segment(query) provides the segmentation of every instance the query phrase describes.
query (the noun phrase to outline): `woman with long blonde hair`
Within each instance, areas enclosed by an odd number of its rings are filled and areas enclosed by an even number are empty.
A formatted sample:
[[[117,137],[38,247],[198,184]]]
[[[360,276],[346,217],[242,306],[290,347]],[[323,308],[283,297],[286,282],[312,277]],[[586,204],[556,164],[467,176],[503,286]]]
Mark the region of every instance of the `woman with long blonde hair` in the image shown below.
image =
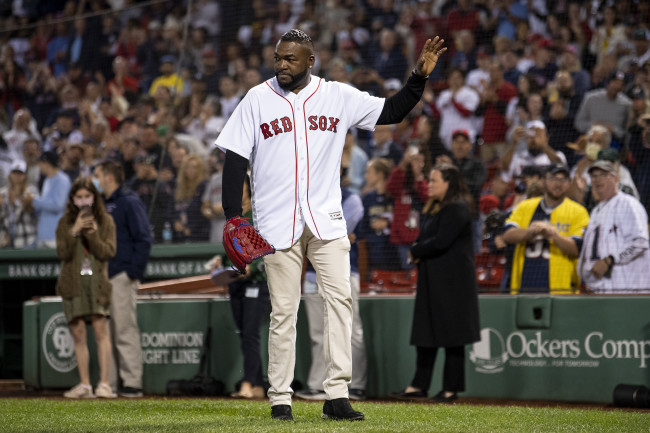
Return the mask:
[[[184,158],[178,173],[174,198],[173,218],[174,236],[174,242],[207,242],[209,238],[210,223],[202,214],[201,208],[207,184],[206,162],[198,155],[192,153]]]

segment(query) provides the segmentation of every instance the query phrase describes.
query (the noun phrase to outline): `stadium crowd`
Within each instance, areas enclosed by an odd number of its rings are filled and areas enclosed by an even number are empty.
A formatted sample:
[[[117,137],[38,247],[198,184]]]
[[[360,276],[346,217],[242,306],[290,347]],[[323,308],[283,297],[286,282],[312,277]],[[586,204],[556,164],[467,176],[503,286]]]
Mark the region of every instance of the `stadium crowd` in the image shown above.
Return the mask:
[[[369,269],[409,269],[408,249],[417,236],[430,168],[443,162],[458,166],[473,196],[476,255],[504,255],[507,263],[498,284],[503,290],[554,286],[553,269],[561,262],[563,272],[579,278],[578,259],[587,247],[599,274],[605,275],[634,260],[649,258],[647,217],[650,201],[650,2],[627,0],[614,2],[562,0],[334,0],[326,2],[299,0],[194,1],[189,11],[186,2],[107,0],[15,0],[0,11],[0,248],[53,247],[55,224],[64,212],[69,185],[80,176],[92,176],[96,165],[106,159],[120,160],[129,186],[146,205],[154,242],[219,242],[225,219],[221,205],[221,171],[224,155],[212,145],[242,96],[252,87],[274,76],[274,45],[282,34],[293,27],[309,32],[319,52],[312,74],[346,83],[377,96],[389,96],[399,89],[427,38],[438,33],[446,39],[449,48],[430,77],[423,99],[403,122],[394,126],[378,126],[374,132],[350,131],[342,160],[344,185],[362,197],[365,212],[358,231]],[[598,209],[597,177],[604,173],[615,179],[621,192],[632,197],[635,249],[597,253],[598,231],[588,246],[581,241],[589,219],[582,219],[578,230],[563,232],[551,206],[535,217],[538,207],[569,198],[588,213]],[[634,266],[637,292],[650,289],[650,266]],[[525,229],[532,219],[530,235],[508,236],[508,228]],[[554,247],[559,235],[574,238],[566,248]],[[559,285],[577,292],[577,278],[568,278]],[[539,266],[516,262],[540,257],[546,262]],[[538,244],[541,252],[534,258],[524,252]],[[632,221],[613,222],[614,233]],[[520,203],[529,203],[523,220]],[[555,223],[556,229],[535,223]]]

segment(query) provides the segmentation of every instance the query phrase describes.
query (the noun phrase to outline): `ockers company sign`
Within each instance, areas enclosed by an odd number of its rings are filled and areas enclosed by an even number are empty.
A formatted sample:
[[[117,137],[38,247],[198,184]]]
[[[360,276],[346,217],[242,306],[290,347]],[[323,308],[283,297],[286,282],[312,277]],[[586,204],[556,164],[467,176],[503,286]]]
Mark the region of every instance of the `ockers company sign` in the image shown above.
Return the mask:
[[[548,339],[539,331],[525,333],[521,331],[512,332],[505,337],[497,330],[493,328],[482,328],[481,333],[481,340],[473,345],[470,354],[470,361],[474,363],[477,372],[490,374],[503,371],[506,366],[513,367],[559,367],[588,368],[598,367],[601,361],[616,359],[636,359],[639,368],[647,368],[650,358],[650,340],[638,340],[616,339],[610,338],[602,332],[595,331],[587,334],[581,339]]]

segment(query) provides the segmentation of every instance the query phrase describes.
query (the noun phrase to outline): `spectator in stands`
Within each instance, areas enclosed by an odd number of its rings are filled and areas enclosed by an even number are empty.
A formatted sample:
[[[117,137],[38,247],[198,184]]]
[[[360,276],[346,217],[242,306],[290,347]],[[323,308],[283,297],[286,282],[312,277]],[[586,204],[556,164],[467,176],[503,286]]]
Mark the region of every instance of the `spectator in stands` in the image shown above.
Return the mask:
[[[2,132],[2,137],[7,145],[7,149],[0,149],[0,153],[6,154],[2,159],[6,156],[10,161],[17,158],[22,160],[23,144],[28,138],[33,137],[40,140],[41,136],[36,123],[29,110],[25,108],[16,110],[13,116],[11,129]]]
[[[538,120],[534,120],[527,123],[525,128],[521,126],[516,127],[513,133],[513,139],[508,150],[500,162],[502,173],[502,178],[508,182],[521,175],[523,167],[532,165],[541,166],[547,166],[552,163],[559,162],[566,164],[566,159],[562,152],[554,150],[549,144],[547,132],[544,123]],[[517,144],[520,139],[525,139],[527,144],[526,148],[522,150],[517,150]]]
[[[117,235],[117,246],[116,253],[109,263],[108,275],[112,286],[110,309],[110,331],[113,354],[110,382],[113,391],[117,390],[121,396],[135,398],[142,396],[142,352],[137,317],[136,305],[139,282],[143,279],[151,248],[152,241],[146,211],[138,196],[124,185],[124,174],[120,162],[108,160],[101,163],[95,170],[98,188],[104,196],[107,210],[113,218]]]
[[[203,197],[201,211],[204,217],[210,220],[210,235],[209,239],[211,243],[217,243],[222,241],[223,232],[223,228],[226,221],[221,199],[222,199],[222,184],[223,172],[222,174],[223,161],[220,160],[219,155],[221,151],[215,148],[211,153],[208,159],[208,164],[210,173],[210,177]]]
[[[38,220],[37,243],[38,248],[56,248],[56,226],[59,220],[65,211],[67,197],[71,184],[69,177],[59,169],[59,158],[57,154],[51,151],[42,152],[40,159],[40,171],[46,177],[39,196],[32,199],[27,197],[22,205],[27,206],[32,205],[35,211]]]
[[[650,213],[650,112],[637,117],[637,123],[630,126],[628,130],[628,137],[627,146],[634,161],[634,163],[631,167],[632,174],[634,182],[638,189],[641,202],[644,206],[647,212]]]
[[[584,237],[584,243],[578,264],[578,271],[585,284],[588,293],[607,293],[611,294],[628,293],[650,293],[650,258],[648,228],[648,215],[638,200],[631,196],[620,192],[618,185],[618,169],[609,161],[601,160],[594,163],[589,169],[594,193],[600,202],[593,210]]]
[[[579,203],[583,204],[588,210],[592,209],[595,202],[590,192],[591,188],[590,178],[588,175],[588,169],[595,160],[604,159],[614,162],[619,171],[619,185],[623,191],[634,196],[638,199],[639,195],[636,187],[629,170],[625,166],[620,164],[620,156],[618,150],[609,147],[612,135],[609,129],[601,125],[594,125],[590,129],[585,139],[586,143],[584,152],[584,157],[578,162],[574,168],[573,178],[570,191],[570,197]]]
[[[463,75],[476,68],[476,64],[477,48],[475,43],[474,34],[467,29],[458,31],[454,40],[454,52],[449,63],[450,68],[457,69],[463,71]]]
[[[448,75],[449,88],[441,92],[435,102],[437,108],[440,113],[440,125],[439,136],[448,151],[452,146],[452,131],[460,129],[470,132],[470,142],[474,142],[475,134],[473,118],[474,113],[480,103],[480,98],[477,92],[464,84],[465,77],[462,69],[452,69]]]
[[[509,48],[499,56],[500,63],[503,65],[504,73],[504,79],[508,82],[516,86],[518,85],[518,81],[523,72],[518,69],[518,66],[519,57],[514,49]]]
[[[110,81],[108,81],[106,90],[108,94],[112,94],[114,92],[125,97],[130,95],[134,96],[138,94],[139,91],[138,86],[138,81],[133,76],[129,75],[129,66],[126,59],[120,56],[116,56],[113,60],[112,65],[114,76]]]
[[[537,50],[535,54],[535,64],[526,72],[536,77],[538,83],[541,87],[545,87],[549,82],[553,80],[558,69],[557,65],[553,57],[553,42],[548,39],[541,39],[537,46]]]
[[[484,114],[483,135],[482,133],[483,143],[480,149],[481,157],[483,161],[487,162],[500,157],[505,153],[507,144],[505,135],[507,130],[505,115],[507,105],[517,94],[516,88],[511,84],[504,80],[502,68],[498,62],[492,62],[490,66],[490,82],[479,92],[481,99],[480,107],[482,108]]]
[[[185,128],[187,133],[200,140],[206,148],[212,145],[225,125],[226,119],[220,115],[221,111],[221,105],[219,99],[215,96],[208,96],[202,104],[198,108],[198,112],[196,112],[197,107],[193,107],[194,109],[193,115]]]
[[[159,137],[156,124],[151,123],[145,123],[140,130],[139,141],[141,149],[149,155],[154,156],[156,160],[160,162],[163,156],[164,151],[163,147],[160,143]]]
[[[27,181],[29,185],[38,186],[41,178],[40,165],[39,158],[40,160],[41,152],[40,141],[33,137],[29,137],[23,144],[23,159],[26,163],[26,167]]]
[[[26,171],[27,167],[25,162],[21,159],[16,159],[10,166],[8,179],[9,183],[7,187],[0,188],[0,248],[32,248],[36,245],[37,233],[37,221],[31,198],[38,195],[37,189],[28,183]]]
[[[589,216],[585,208],[566,197],[571,179],[569,169],[561,163],[554,163],[549,166],[544,178],[544,196],[525,200],[517,205],[506,222],[503,239],[507,244],[516,244],[513,260],[511,280],[511,294],[539,292],[555,294],[567,294],[576,293],[579,283],[577,279],[575,260],[578,256],[582,245],[582,234],[589,221]]]
[[[411,245],[418,236],[420,224],[420,215],[428,196],[426,178],[424,174],[431,165],[431,160],[426,160],[422,149],[414,146],[409,146],[401,161],[392,172],[386,184],[386,190],[393,199],[393,218],[391,227],[390,240],[397,248],[402,269],[408,269],[412,268],[408,255]]]
[[[147,212],[153,239],[155,243],[159,243],[163,241],[163,231],[166,222],[171,225],[171,218],[170,211],[173,200],[171,186],[167,183],[158,181],[158,172],[155,157],[141,153],[136,156],[134,163],[135,173],[133,178],[126,182],[127,186],[138,195],[144,206]]]
[[[386,183],[393,169],[393,161],[383,158],[374,158],[369,161],[365,174],[366,184],[364,188],[365,193],[362,197],[364,212],[364,217],[358,228],[359,239],[364,241],[364,245],[367,253],[369,269],[397,269],[399,265],[396,261],[397,253],[395,248],[390,241],[390,235],[393,218],[393,199],[387,194]]]
[[[410,253],[418,268],[418,280],[410,344],[416,346],[417,354],[416,371],[413,380],[404,390],[391,395],[400,399],[425,399],[428,394],[438,348],[445,348],[445,364],[443,373],[442,390],[430,399],[437,403],[449,403],[458,399],[458,393],[465,390],[465,345],[480,340],[479,327],[478,298],[472,236],[472,216],[471,205],[465,200],[469,194],[460,172],[456,167],[444,164],[435,166],[429,175],[428,190],[429,199],[423,210],[420,234],[411,248]]]
[[[186,84],[184,82],[182,77],[176,73],[176,66],[177,58],[173,55],[167,54],[160,57],[160,71],[161,75],[154,79],[148,92],[150,96],[155,96],[157,88],[161,86],[167,87],[170,91],[173,97],[176,98],[184,94]]]
[[[393,30],[385,28],[380,32],[379,49],[374,59],[373,67],[383,79],[395,78],[401,81],[404,79],[408,68],[407,60],[402,52],[401,46],[398,42],[398,36]]]
[[[578,99],[581,100],[590,88],[591,86],[589,73],[583,69],[580,60],[578,51],[571,45],[567,45],[561,55],[559,65],[560,63],[560,68],[569,72],[573,81],[573,90]]]
[[[370,159],[379,158],[385,158],[391,160],[395,166],[402,160],[404,149],[393,140],[394,125],[377,125],[375,129],[372,133],[372,140],[368,142],[369,147],[367,151],[368,156]]]
[[[620,45],[624,43],[627,39],[625,31],[625,27],[620,21],[620,17],[617,16],[616,8],[614,4],[606,3],[603,9],[603,22],[594,30],[589,46],[589,50],[591,54],[595,55],[597,59],[597,63],[600,63],[605,55],[617,51]]]
[[[43,144],[44,150],[50,150],[58,152],[64,151],[69,143],[80,144],[83,139],[83,135],[81,131],[75,127],[75,112],[72,110],[62,110],[57,113],[56,121],[50,134],[45,139],[45,143]]]
[[[572,76],[567,71],[561,70],[556,73],[555,81],[549,84],[548,99],[547,98],[548,109],[544,122],[548,129],[549,141],[549,145],[554,149],[560,151],[566,156],[569,166],[572,167],[576,161],[576,157],[573,149],[568,146],[568,143],[575,142],[579,135],[578,131],[574,127],[574,121],[581,99],[575,92]]]
[[[478,211],[480,193],[487,176],[484,162],[472,155],[472,151],[473,147],[470,139],[471,135],[469,131],[460,129],[452,132],[451,157],[444,155],[438,156],[436,160],[436,164],[451,164],[458,168],[472,196],[472,208],[474,219],[474,226],[475,230],[474,234],[475,248],[476,253],[480,251],[482,236],[481,224]]]
[[[220,98],[221,106],[221,116],[226,120],[229,118],[241,99],[235,80],[229,76],[222,76],[219,81]]]
[[[109,307],[111,300],[111,284],[108,279],[108,262],[116,254],[116,229],[113,220],[107,212],[100,194],[94,186],[91,178],[79,178],[71,187],[65,213],[59,222],[56,231],[57,254],[61,261],[61,270],[56,287],[56,293],[63,298],[63,308],[74,342],[74,351],[81,383],[64,393],[64,397],[73,399],[99,397],[104,398],[116,398],[109,384],[109,375],[111,359],[111,345],[108,326]],[[96,339],[100,378],[94,394],[90,383],[89,358],[86,331],[87,322],[91,322]]]
[[[343,150],[341,163],[342,169],[342,178],[345,179],[345,187],[356,194],[360,194],[362,188],[365,182],[365,173],[368,160],[368,154],[357,145],[357,140],[353,134],[352,130],[348,130],[345,141]],[[379,127],[382,125],[378,125],[375,130]]]
[[[24,100],[25,105],[32,113],[39,129],[45,125],[51,111],[55,110],[58,104],[58,84],[46,62],[40,62],[35,64],[33,74],[29,77],[25,87]]]
[[[587,93],[582,101],[575,119],[575,128],[581,133],[586,133],[591,126],[595,124],[601,124],[608,128],[619,143],[625,132],[625,128],[627,121],[628,112],[631,105],[630,99],[622,93],[625,75],[622,71],[618,71],[610,77],[605,89],[599,89],[593,90]]]
[[[210,224],[201,211],[204,194],[207,186],[207,180],[205,164],[201,157],[197,155],[191,154],[185,157],[179,170],[174,194],[173,217],[174,242],[208,242],[210,235]]]
[[[518,150],[523,150],[526,146],[526,140],[524,136],[517,141],[515,141],[512,136],[516,127],[525,127],[529,122],[536,121],[543,122],[544,101],[541,95],[542,94],[531,92],[526,97],[518,98],[518,102],[511,121],[509,118],[507,122],[511,122],[508,130],[506,134],[506,139],[510,142],[515,142]],[[514,97],[512,101],[516,100]]]

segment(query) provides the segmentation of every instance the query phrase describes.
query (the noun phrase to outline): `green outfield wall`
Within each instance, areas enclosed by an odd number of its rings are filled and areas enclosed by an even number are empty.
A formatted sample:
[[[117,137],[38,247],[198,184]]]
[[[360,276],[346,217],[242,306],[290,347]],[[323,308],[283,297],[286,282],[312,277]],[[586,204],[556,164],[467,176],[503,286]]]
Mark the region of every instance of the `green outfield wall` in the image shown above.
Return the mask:
[[[614,387],[621,383],[650,385],[650,297],[529,296],[481,295],[480,300],[482,341],[467,347],[467,396],[522,399],[538,399],[579,402],[611,402]],[[144,391],[150,394],[163,394],[167,380],[191,377],[197,372],[206,333],[212,329],[209,374],[224,382],[228,391],[232,391],[242,372],[242,356],[228,301],[224,299],[141,299],[137,305],[143,351]],[[414,297],[369,297],[360,300],[368,360],[368,396],[382,397],[407,385],[414,374],[415,351],[409,342]],[[23,374],[26,385],[37,388],[64,388],[73,386],[78,381],[71,337],[63,316],[61,302],[57,297],[23,303]],[[306,319],[301,307],[298,324],[296,379],[304,384],[308,372],[310,357]],[[440,390],[443,354],[441,352],[430,393]],[[91,343],[93,381],[97,380],[97,368]],[[262,336],[262,353],[266,355],[267,321]]]

